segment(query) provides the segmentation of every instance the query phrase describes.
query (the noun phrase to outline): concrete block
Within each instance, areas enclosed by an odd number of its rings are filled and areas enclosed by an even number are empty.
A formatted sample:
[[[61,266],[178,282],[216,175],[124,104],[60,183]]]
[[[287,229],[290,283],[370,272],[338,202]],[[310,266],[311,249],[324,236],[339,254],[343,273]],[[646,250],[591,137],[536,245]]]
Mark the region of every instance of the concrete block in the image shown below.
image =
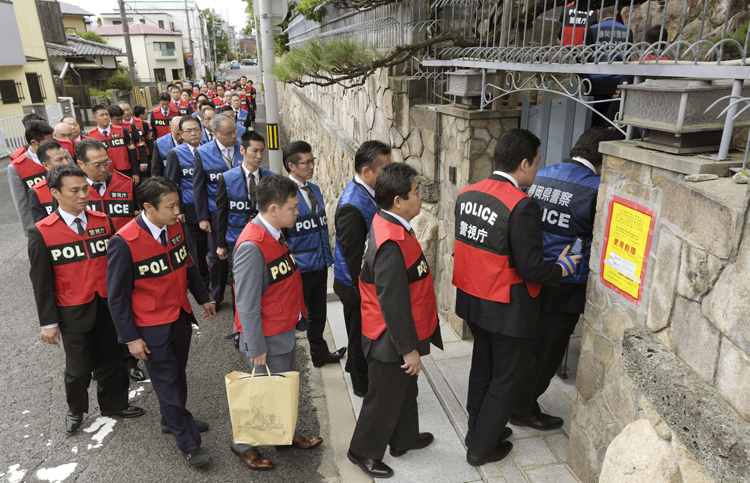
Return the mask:
[[[418,129],[413,129],[410,133],[407,142],[409,143],[410,151],[412,156],[421,156],[423,151],[422,138]]]
[[[678,296],[675,302],[674,312],[671,318],[671,338],[673,351],[689,365],[709,384],[713,384],[715,370],[718,357],[720,340],[720,333],[706,318],[702,316],[700,304],[685,299]]]
[[[556,434],[543,437],[560,461],[564,463],[567,462],[568,447],[569,441],[567,435],[563,434]]]
[[[682,483],[679,466],[669,444],[659,438],[648,420],[637,420],[628,425],[623,431],[609,446],[607,450],[599,481],[603,483],[616,482],[641,483]]]
[[[604,384],[605,376],[605,370],[604,363],[592,353],[584,353],[580,356],[576,379],[577,381],[577,389],[581,397],[587,400],[598,394]]]
[[[716,257],[703,250],[699,249],[688,244],[683,247],[681,264],[682,268],[679,272],[678,293],[684,297],[699,302],[712,286],[720,271],[723,267],[723,263]]]
[[[716,379],[716,388],[740,415],[746,420],[750,420],[750,357],[728,339],[723,338]]]
[[[512,452],[513,457],[521,467],[537,466],[558,463],[559,461],[542,437],[533,437],[514,441],[514,446]]]
[[[579,480],[573,475],[565,465],[552,465],[544,467],[534,468],[524,471],[531,482],[532,483],[578,483]]]

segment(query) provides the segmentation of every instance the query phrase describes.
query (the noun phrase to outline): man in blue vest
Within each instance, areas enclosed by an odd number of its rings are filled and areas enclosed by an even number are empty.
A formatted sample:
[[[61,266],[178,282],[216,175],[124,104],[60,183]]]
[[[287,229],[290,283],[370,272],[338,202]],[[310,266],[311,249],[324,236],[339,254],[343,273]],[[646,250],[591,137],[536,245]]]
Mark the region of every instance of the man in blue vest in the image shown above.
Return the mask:
[[[284,230],[290,249],[295,257],[302,279],[304,298],[308,314],[308,322],[307,331],[312,361],[315,367],[320,367],[328,363],[337,363],[346,352],[346,346],[332,353],[323,337],[327,317],[326,302],[328,268],[334,263],[330,243],[325,205],[320,188],[309,181],[313,177],[316,163],[310,144],[304,141],[294,141],[285,147],[283,154],[283,165],[298,188],[299,213],[293,226]]]
[[[245,132],[240,141],[240,150],[243,157],[242,164],[223,173],[218,179],[216,200],[217,212],[217,252],[220,259],[228,261],[229,266],[228,275],[228,285],[233,286],[232,270],[234,246],[240,234],[245,227],[258,213],[256,201],[255,188],[262,178],[274,175],[272,171],[260,167],[265,151],[265,140],[261,135],[253,131]],[[236,331],[234,340],[237,347],[239,343],[239,333]],[[229,291],[233,301],[233,292]],[[234,302],[232,306],[234,311]]]
[[[210,279],[207,261],[208,251],[207,233],[200,229],[199,222],[195,208],[193,189],[193,178],[195,151],[201,143],[202,130],[198,119],[191,116],[183,116],[179,123],[179,132],[182,143],[169,151],[167,155],[166,173],[165,177],[175,182],[180,188],[179,194],[180,202],[180,218],[183,223],[185,234],[189,241],[188,245],[193,251],[192,256],[196,259],[203,282],[208,289],[210,283]]]
[[[213,141],[215,137],[213,131],[211,130],[210,123],[216,112],[211,102],[207,101],[199,107],[201,116],[200,118],[203,128],[202,143],[205,144],[209,143]]]
[[[378,210],[375,201],[375,183],[382,166],[390,162],[390,147],[381,141],[365,141],[355,153],[355,177],[346,187],[339,200],[335,215],[336,236],[334,270],[334,290],[342,302],[348,335],[348,356],[345,369],[350,373],[354,394],[359,397],[364,397],[368,389],[368,367],[362,347],[362,331],[361,300],[358,287],[358,282],[365,250],[366,239],[373,219]]]
[[[221,260],[217,251],[218,245],[217,236],[218,232],[216,199],[218,182],[221,174],[241,164],[243,160],[240,141],[238,140],[235,123],[231,117],[224,114],[217,114],[211,119],[210,127],[214,136],[214,140],[196,148],[193,178],[193,187],[195,206],[200,228],[208,233],[209,261],[209,270],[211,282],[211,293],[214,305],[218,308],[223,299],[228,276],[229,265],[227,260]]]
[[[534,183],[528,190],[528,195],[540,206],[542,217],[543,241],[543,257],[548,264],[556,262],[561,251],[567,246],[572,246],[575,238],[580,236],[585,242],[581,253],[583,257],[575,274],[563,277],[559,286],[543,285],[541,291],[541,323],[543,331],[536,344],[528,372],[523,384],[519,398],[511,414],[510,421],[514,425],[531,427],[538,430],[551,430],[562,426],[564,419],[542,413],[537,400],[547,389],[552,378],[563,359],[569,339],[585,307],[587,282],[589,274],[591,246],[597,196],[602,168],[602,155],[597,151],[600,142],[622,139],[620,132],[601,127],[593,127],[582,135],[570,153],[570,158],[537,172]]]
[[[170,134],[157,138],[153,145],[154,147],[152,154],[151,165],[151,176],[165,176],[165,171],[168,153],[174,148],[182,143],[182,139],[180,133],[180,123],[181,117],[174,117],[170,122]]]

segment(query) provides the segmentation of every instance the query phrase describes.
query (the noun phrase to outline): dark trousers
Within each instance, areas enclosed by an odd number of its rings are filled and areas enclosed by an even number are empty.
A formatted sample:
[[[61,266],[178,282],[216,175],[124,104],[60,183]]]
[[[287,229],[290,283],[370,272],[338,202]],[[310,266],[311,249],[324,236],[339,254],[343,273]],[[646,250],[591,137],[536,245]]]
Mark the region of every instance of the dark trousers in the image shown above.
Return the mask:
[[[348,353],[345,370],[350,374],[354,391],[364,394],[367,393],[369,384],[368,379],[368,363],[365,358],[362,346],[362,323],[361,310],[359,305],[352,305],[342,300],[343,309],[348,338]]]
[[[541,411],[537,400],[547,389],[565,355],[569,339],[575,328],[579,319],[580,314],[560,313],[541,313],[541,320],[546,332],[537,340],[528,371],[528,377],[524,380],[518,400],[514,408],[512,415],[516,417],[524,417]]]
[[[176,439],[178,448],[184,452],[192,451],[201,445],[201,438],[192,415],[186,408],[187,393],[186,368],[192,333],[191,316],[181,310],[180,317],[173,323],[149,327],[139,327],[139,333],[151,352],[145,362],[154,390],[158,397],[163,424],[167,425]]]
[[[304,300],[307,308],[308,322],[307,333],[311,356],[313,360],[327,356],[330,352],[327,344],[323,337],[327,316],[327,280],[328,270],[324,269],[319,271],[309,272],[301,274],[303,287]]]
[[[226,248],[228,268],[227,275],[227,283],[229,287],[229,291],[231,304],[232,308],[232,313],[234,314],[236,310],[235,301],[234,284],[233,269],[233,265],[235,244],[226,243]],[[234,318],[232,318],[232,324],[234,324]],[[233,329],[233,333],[237,331]]]
[[[90,332],[80,333],[72,333],[60,332],[65,352],[66,362],[64,381],[68,406],[71,413],[80,414],[89,412],[88,389],[93,371],[97,384],[97,397],[101,412],[116,412],[126,409],[128,405],[129,380],[125,367],[120,346],[117,341],[117,334],[105,301],[97,296],[97,306],[96,321]]]
[[[218,230],[217,223],[217,214],[211,212],[210,221],[211,233],[207,233],[208,243],[208,266],[211,284],[211,295],[213,300],[218,304],[223,300],[229,272],[229,264],[228,259],[221,260],[216,251],[218,246],[217,241],[217,234]]]
[[[130,352],[127,344],[120,344],[124,361],[125,368],[128,370],[138,367],[138,361]]]
[[[419,422],[417,401],[418,389],[418,376],[407,375],[400,362],[386,363],[368,357],[369,375],[369,385],[350,445],[350,450],[359,457],[379,460],[383,458],[387,445],[399,449],[411,447],[417,443],[419,432]]]
[[[185,236],[190,238],[189,245],[193,247],[191,255],[196,261],[203,281],[206,287],[208,288],[210,284],[210,279],[207,256],[208,258],[208,233],[200,229],[199,223],[186,223],[183,225],[187,228],[185,231]]]
[[[506,425],[518,398],[534,350],[535,338],[517,338],[486,331],[473,322],[467,322],[474,337],[474,342],[467,403],[467,410],[469,415],[468,434],[472,439],[469,448],[475,455],[482,457],[488,456],[498,444],[500,433]]]

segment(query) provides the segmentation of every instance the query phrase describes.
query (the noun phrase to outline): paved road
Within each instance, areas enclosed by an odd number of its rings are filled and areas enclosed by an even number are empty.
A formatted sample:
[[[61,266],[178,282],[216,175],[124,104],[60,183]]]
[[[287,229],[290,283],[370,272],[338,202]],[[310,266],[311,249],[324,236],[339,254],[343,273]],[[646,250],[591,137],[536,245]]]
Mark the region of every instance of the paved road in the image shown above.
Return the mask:
[[[277,464],[275,472],[251,473],[229,449],[231,432],[225,394],[224,375],[234,370],[246,371],[249,367],[242,356],[225,337],[232,329],[231,312],[225,303],[216,320],[203,322],[194,332],[188,369],[189,392],[188,407],[195,416],[210,422],[211,428],[203,437],[203,445],[213,456],[212,464],[203,469],[191,469],[185,463],[171,436],[160,433],[158,401],[149,383],[131,383],[131,402],[147,409],[145,416],[132,420],[101,418],[95,396],[95,384],[90,389],[91,406],[81,432],[68,438],[64,432],[65,401],[63,385],[64,354],[61,346],[51,346],[39,341],[39,326],[28,275],[29,267],[25,240],[10,197],[4,160],[0,160],[0,389],[0,409],[0,482],[45,481],[126,483],[151,481],[168,482],[180,481],[201,482],[254,481],[266,482],[323,481],[317,470],[328,449],[325,445],[313,451],[288,450],[278,453],[270,447],[263,452]],[[321,431],[316,405],[322,402],[319,371],[311,367],[305,339],[300,339],[297,357],[301,378],[299,427],[306,434],[317,434]]]

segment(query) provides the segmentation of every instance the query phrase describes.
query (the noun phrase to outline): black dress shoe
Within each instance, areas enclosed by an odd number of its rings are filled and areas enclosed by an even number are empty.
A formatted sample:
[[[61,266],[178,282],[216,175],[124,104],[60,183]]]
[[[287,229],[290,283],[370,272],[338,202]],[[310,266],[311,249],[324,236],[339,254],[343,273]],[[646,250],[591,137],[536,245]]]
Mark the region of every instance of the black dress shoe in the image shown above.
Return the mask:
[[[134,418],[143,415],[145,411],[141,407],[133,406],[129,405],[127,408],[121,411],[111,412],[106,412],[102,411],[101,414],[103,416],[118,416],[124,418]]]
[[[467,456],[466,458],[468,463],[473,466],[481,466],[487,463],[500,461],[508,455],[512,449],[513,445],[511,442],[503,441],[498,444],[496,448],[485,457],[480,457],[474,454],[471,450],[467,450]]]
[[[545,413],[540,412],[538,413],[529,415],[524,417],[510,417],[509,422],[514,425],[528,427],[539,430],[551,430],[559,428],[563,425],[563,419],[561,418],[545,414]]]
[[[417,443],[413,446],[409,448],[398,449],[391,447],[389,451],[392,457],[399,457],[405,454],[410,450],[415,450],[424,448],[430,445],[434,440],[434,436],[428,432],[419,433]]]
[[[501,442],[509,438],[513,434],[512,429],[508,427],[504,427],[500,434],[499,438],[499,442]],[[465,444],[468,449],[469,446],[472,438],[468,433],[465,437]]]
[[[139,367],[129,368],[128,371],[129,377],[134,381],[138,382],[146,380],[146,375]]]
[[[312,359],[314,367],[321,367],[325,365],[325,364],[338,362],[345,354],[347,350],[347,347],[343,347],[338,350],[334,352],[330,352],[328,355],[321,357]]]
[[[205,432],[209,430],[209,423],[199,420],[196,419],[195,422],[199,433]],[[169,434],[171,431],[169,427],[167,425],[161,424],[160,429],[162,433]]]
[[[68,412],[66,416],[66,433],[70,435],[75,433],[81,428],[84,417],[83,413],[79,414],[75,414]]]
[[[376,460],[358,457],[349,449],[347,456],[351,462],[360,467],[364,473],[374,478],[389,478],[393,476],[393,470],[380,460]]]
[[[187,461],[189,465],[194,467],[198,467],[206,465],[210,461],[211,457],[207,451],[200,447],[199,447],[189,452],[184,452],[183,456]]]

